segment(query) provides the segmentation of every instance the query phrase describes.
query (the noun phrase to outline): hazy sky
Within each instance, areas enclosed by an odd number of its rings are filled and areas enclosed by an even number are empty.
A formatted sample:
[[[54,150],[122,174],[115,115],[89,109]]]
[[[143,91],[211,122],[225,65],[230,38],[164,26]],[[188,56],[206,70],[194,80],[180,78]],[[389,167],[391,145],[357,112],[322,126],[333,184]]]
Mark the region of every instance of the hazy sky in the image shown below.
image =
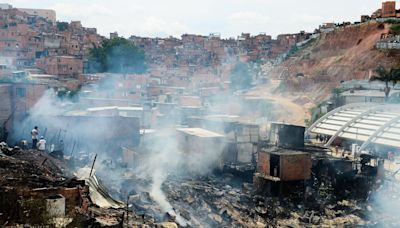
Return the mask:
[[[361,14],[370,14],[381,6],[381,0],[259,0],[78,0],[14,0],[8,2],[15,7],[26,8],[46,8],[56,10],[58,20],[62,21],[81,20],[84,27],[96,27],[99,33],[107,36],[111,32],[116,31],[121,35],[128,37],[133,34],[138,36],[165,37],[171,35],[178,37],[184,33],[192,33],[206,35],[210,33],[219,33],[224,37],[235,37],[242,32],[248,32],[255,34],[262,32],[275,36],[284,33],[293,33],[302,30],[311,31],[323,22],[358,21]]]

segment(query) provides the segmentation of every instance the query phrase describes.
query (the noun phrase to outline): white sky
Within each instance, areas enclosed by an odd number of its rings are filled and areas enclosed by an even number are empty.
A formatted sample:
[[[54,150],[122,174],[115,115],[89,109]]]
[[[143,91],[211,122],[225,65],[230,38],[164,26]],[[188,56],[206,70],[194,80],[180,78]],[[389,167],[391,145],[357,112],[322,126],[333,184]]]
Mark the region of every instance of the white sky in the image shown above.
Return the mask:
[[[170,35],[177,37],[184,33],[192,33],[206,35],[210,33],[219,33],[224,37],[235,37],[243,32],[249,32],[254,35],[263,32],[274,36],[284,33],[292,33],[304,30],[311,32],[322,23],[327,22],[359,21],[362,14],[370,14],[381,6],[382,0],[245,0],[121,0],[14,0],[7,2],[15,7],[26,8],[44,8],[56,10],[58,20],[63,21],[80,20],[85,27],[96,27],[99,33],[106,36],[111,32],[116,31],[127,38],[131,35],[157,37],[166,37]],[[396,5],[400,6],[400,1],[398,0]]]

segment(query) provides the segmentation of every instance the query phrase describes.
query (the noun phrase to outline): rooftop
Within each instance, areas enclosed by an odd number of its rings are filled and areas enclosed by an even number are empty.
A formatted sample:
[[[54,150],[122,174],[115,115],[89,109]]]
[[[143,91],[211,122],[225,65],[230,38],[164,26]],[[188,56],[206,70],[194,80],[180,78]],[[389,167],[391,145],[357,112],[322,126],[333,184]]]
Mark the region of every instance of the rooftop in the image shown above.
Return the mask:
[[[297,150],[288,149],[276,147],[272,147],[274,148],[264,148],[259,152],[266,153],[277,155],[305,155],[310,153],[308,153],[303,151]]]
[[[205,138],[223,138],[224,136],[220,134],[204,129],[200,128],[177,128],[177,131],[179,131],[183,133],[198,137]]]
[[[92,112],[101,111],[110,110],[127,111],[143,111],[143,107],[127,107],[111,106],[106,106],[102,107],[98,107],[88,108],[87,111]]]
[[[385,97],[385,93],[383,91],[379,90],[350,90],[341,93],[341,96],[353,96],[378,97]],[[399,92],[400,92],[400,90],[391,90],[389,96],[394,93]]]
[[[208,120],[215,121],[232,122],[237,122],[238,118],[240,117],[236,115],[206,115],[208,116],[200,117],[198,118]]]

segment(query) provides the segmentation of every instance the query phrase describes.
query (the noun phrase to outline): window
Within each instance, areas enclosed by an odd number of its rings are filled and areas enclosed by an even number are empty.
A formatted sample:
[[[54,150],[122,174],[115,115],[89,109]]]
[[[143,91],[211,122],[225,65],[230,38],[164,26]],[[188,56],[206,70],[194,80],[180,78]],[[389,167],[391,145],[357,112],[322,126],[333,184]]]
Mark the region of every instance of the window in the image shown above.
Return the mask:
[[[19,97],[26,97],[26,88],[16,88],[16,95]]]

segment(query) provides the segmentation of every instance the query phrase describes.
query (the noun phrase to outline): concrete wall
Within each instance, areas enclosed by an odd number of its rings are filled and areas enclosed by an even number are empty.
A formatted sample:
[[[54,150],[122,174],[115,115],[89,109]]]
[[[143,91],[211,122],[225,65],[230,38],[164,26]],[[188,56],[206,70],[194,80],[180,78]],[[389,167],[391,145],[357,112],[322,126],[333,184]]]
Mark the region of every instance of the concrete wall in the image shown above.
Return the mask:
[[[213,131],[217,132],[226,136],[227,140],[235,144],[235,148],[231,148],[229,151],[234,158],[226,160],[226,162],[240,163],[244,164],[251,163],[254,155],[257,151],[257,145],[259,141],[259,126],[254,124],[249,124],[223,120],[225,119],[210,119],[198,117],[192,117],[188,119],[188,125],[191,127],[198,127],[207,129]]]
[[[400,43],[390,42],[381,41],[377,43],[376,46],[377,49],[400,49]]]
[[[12,113],[12,108],[11,93],[12,89],[11,85],[7,84],[0,84],[0,127],[2,127],[3,123],[7,120]]]
[[[222,152],[225,146],[224,138],[220,137],[199,137],[192,135],[186,134],[182,132],[179,132],[179,145],[182,152],[189,154],[201,154],[205,151],[213,150],[216,149],[221,151],[214,151],[217,153]]]
[[[383,97],[377,97],[355,96],[345,96],[344,99],[344,104],[361,103],[373,102],[377,103],[381,103],[385,102],[385,98]]]
[[[46,90],[48,89],[48,85],[42,84],[17,83],[13,84],[12,91],[12,93],[15,111],[15,116],[18,120],[19,119],[25,116],[28,112],[39,100],[43,95]]]

